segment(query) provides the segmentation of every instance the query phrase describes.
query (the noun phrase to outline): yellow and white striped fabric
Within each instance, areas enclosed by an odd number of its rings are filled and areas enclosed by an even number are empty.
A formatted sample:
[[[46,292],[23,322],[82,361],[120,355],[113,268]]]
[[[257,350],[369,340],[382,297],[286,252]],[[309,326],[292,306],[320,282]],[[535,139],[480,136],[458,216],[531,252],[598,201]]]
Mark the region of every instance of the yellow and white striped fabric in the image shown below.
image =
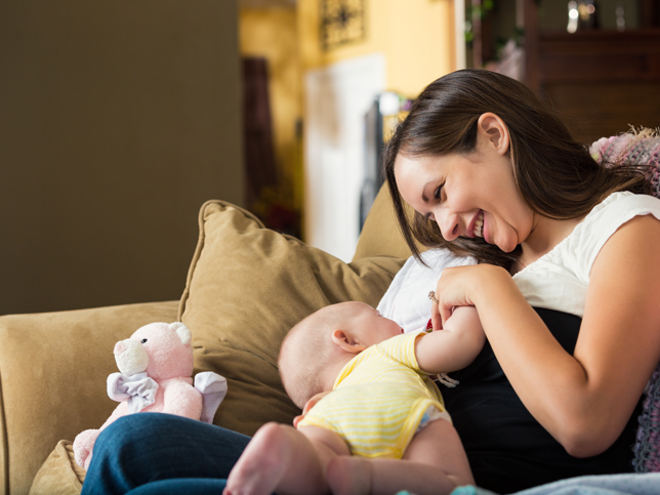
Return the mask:
[[[436,407],[445,419],[451,421],[438,388],[427,375],[419,369],[415,354],[415,343],[420,333],[393,337],[360,353],[343,368],[336,381],[333,390],[313,407],[299,424],[298,428],[306,426],[319,426],[335,432],[347,442],[352,455],[370,458],[378,457],[401,458],[415,433],[428,407]]]

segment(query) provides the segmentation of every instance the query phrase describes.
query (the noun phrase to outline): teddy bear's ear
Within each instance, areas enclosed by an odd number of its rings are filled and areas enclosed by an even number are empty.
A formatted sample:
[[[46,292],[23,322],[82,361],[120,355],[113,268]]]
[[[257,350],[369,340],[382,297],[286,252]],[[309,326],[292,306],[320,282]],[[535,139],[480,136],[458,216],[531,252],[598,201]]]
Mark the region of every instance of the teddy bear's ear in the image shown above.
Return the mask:
[[[189,329],[186,325],[181,322],[174,322],[169,325],[170,329],[176,332],[180,339],[183,344],[186,345],[190,343],[192,338],[191,333]]]

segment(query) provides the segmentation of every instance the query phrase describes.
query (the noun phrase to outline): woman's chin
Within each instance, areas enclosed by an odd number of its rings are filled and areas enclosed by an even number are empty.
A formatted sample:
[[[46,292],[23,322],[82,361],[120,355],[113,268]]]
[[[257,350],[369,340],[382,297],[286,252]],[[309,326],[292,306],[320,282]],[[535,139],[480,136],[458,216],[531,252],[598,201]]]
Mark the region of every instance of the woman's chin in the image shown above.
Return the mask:
[[[517,245],[518,244],[505,242],[505,243],[501,242],[499,243],[495,242],[493,243],[489,243],[495,245],[502,251],[506,253],[510,253],[516,249]]]

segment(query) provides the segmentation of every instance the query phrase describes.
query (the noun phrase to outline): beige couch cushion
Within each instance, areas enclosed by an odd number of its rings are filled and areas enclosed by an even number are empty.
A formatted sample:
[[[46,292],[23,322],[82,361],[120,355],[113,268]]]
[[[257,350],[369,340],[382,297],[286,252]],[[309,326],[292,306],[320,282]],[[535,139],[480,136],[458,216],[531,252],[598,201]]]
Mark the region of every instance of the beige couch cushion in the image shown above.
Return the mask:
[[[373,256],[392,256],[406,259],[411,256],[411,252],[405,241],[398,224],[388,185],[385,183],[381,188],[367,217],[358,241],[353,260]],[[412,215],[413,210],[406,205],[407,212]],[[420,252],[427,249],[419,245]]]
[[[257,218],[245,210],[221,201],[210,201],[203,206],[200,213],[200,237],[180,306],[179,317],[192,330],[196,372],[210,370],[218,372],[228,379],[229,390],[215,417],[214,424],[250,435],[267,420],[289,423],[299,411],[287,397],[281,384],[277,367],[279,347],[288,330],[305,316],[326,305],[346,300],[361,300],[375,306],[404,260],[388,256],[367,257],[348,264],[320,250],[308,246],[296,239],[265,228]]]

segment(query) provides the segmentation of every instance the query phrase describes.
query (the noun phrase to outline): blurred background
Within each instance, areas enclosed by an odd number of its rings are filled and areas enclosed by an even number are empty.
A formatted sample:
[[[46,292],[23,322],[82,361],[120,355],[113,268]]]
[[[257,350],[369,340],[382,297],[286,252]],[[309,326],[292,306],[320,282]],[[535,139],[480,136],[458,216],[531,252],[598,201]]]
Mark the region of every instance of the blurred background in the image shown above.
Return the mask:
[[[394,127],[424,86],[445,74],[468,66],[489,69],[518,78],[564,113],[570,128],[583,143],[628,130],[630,125],[660,126],[660,2],[656,0],[159,0],[92,2],[83,0],[0,0],[0,314],[62,310],[180,298],[197,240],[199,207],[208,199],[222,199],[254,211],[269,228],[294,236],[350,262],[363,221],[382,182],[377,159]]]

